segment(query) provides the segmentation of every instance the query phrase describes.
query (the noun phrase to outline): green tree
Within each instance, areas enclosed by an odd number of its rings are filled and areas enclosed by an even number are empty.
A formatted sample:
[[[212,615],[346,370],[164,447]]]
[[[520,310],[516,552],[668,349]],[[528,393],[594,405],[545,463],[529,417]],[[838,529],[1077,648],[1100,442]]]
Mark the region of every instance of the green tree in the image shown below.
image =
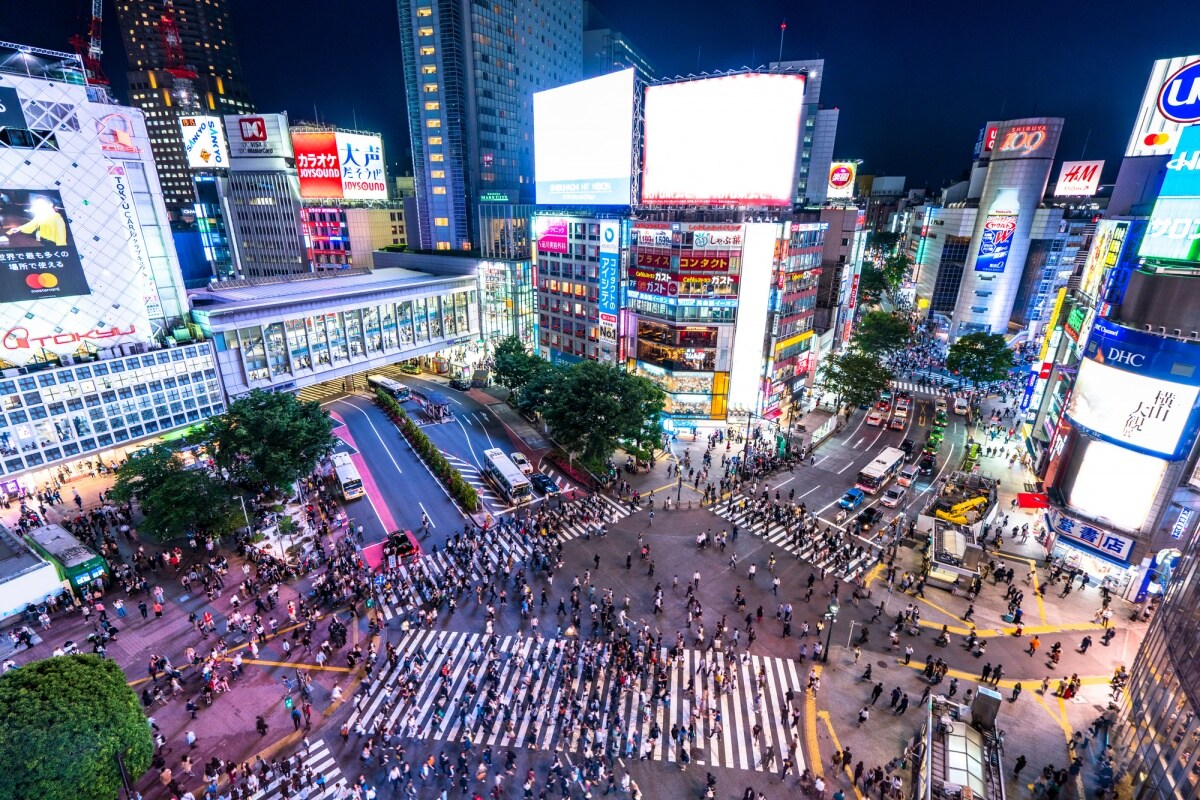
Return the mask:
[[[539,368],[539,362],[544,363],[544,360],[528,352],[519,338],[515,335],[506,337],[496,342],[493,349],[494,373],[497,383],[507,388],[515,395],[519,395],[524,386],[535,378]]]
[[[888,385],[893,376],[891,371],[882,365],[877,357],[855,350],[848,350],[827,360],[821,370],[821,377],[826,391],[834,392],[840,403],[846,403],[850,408],[860,405],[867,405],[874,401]]]
[[[204,468],[185,467],[183,459],[166,444],[159,444],[126,461],[118,470],[111,496],[119,502],[136,501],[143,515],[140,530],[160,540],[169,540],[191,532],[225,535],[238,528],[242,521],[239,509],[227,485]]]
[[[528,380],[524,383],[516,397],[516,405],[519,411],[528,414],[538,414],[543,412],[550,401],[559,393],[565,370],[541,358],[531,357],[530,362],[532,366]]]
[[[315,401],[302,401],[292,393],[255,390],[231,403],[226,413],[208,421],[200,437],[211,449],[216,465],[227,473],[228,480],[253,492],[283,489],[310,472],[333,447],[332,419]]]
[[[912,332],[909,323],[902,315],[881,311],[870,311],[860,317],[851,344],[862,352],[873,356],[883,356],[904,348],[911,342]]]
[[[662,440],[661,417],[667,396],[661,387],[646,377],[621,372],[623,385],[621,392],[622,418],[620,435],[626,450],[638,458],[649,459]]]
[[[971,381],[977,388],[979,384],[1002,380],[1006,378],[1014,363],[1013,353],[1002,335],[979,331],[962,336],[949,348],[946,361],[947,369]]]
[[[889,296],[895,297],[903,282],[909,278],[913,264],[911,259],[905,251],[897,251],[885,257],[880,268],[884,278]]]
[[[153,745],[149,726],[123,671],[114,662],[92,655],[54,657],[25,665],[0,676],[0,769],[5,777],[0,782],[0,798],[51,800],[113,800],[122,785],[116,756],[120,755],[131,783],[137,781],[151,765]]]
[[[615,366],[584,360],[563,371],[560,383],[548,401],[543,413],[556,439],[570,452],[592,470],[599,470],[603,464],[622,443],[635,455],[646,458],[660,437],[659,419],[666,396],[659,387],[647,379],[630,375]]]
[[[867,247],[881,257],[885,257],[892,253],[900,241],[901,234],[889,231],[872,231],[869,235]]]
[[[882,271],[869,262],[863,262],[861,269],[859,288],[859,306],[866,306],[878,305],[885,293],[889,292],[890,288]]]

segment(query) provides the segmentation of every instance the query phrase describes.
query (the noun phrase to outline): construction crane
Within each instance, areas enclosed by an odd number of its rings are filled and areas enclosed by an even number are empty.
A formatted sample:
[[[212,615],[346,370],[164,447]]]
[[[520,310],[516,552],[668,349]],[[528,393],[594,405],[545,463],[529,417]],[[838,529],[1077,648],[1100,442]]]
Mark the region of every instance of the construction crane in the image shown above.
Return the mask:
[[[109,80],[105,74],[101,65],[102,0],[92,0],[91,7],[91,16],[87,37],[77,34],[71,37],[69,41],[80,57],[85,68],[87,81],[91,84],[105,86],[109,85]]]
[[[166,0],[163,13],[158,22],[158,28],[162,41],[166,71],[176,78],[190,81],[198,78],[195,70],[187,65],[183,49],[181,36],[175,18],[172,0]]]

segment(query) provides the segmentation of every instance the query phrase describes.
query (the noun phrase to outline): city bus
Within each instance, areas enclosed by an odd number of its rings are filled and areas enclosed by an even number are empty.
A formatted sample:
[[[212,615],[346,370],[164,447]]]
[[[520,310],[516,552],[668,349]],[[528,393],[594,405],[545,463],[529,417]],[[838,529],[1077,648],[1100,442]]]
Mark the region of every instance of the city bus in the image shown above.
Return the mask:
[[[72,534],[58,524],[49,524],[30,530],[26,535],[29,543],[53,565],[60,579],[78,591],[95,579],[104,578],[108,573],[107,562],[93,550],[81,542]]]
[[[365,493],[362,480],[348,453],[338,452],[333,454],[332,459],[335,479],[345,500],[351,500],[360,497]]]
[[[882,488],[904,466],[904,453],[901,449],[893,447],[887,447],[866,467],[858,475],[855,485],[863,491],[869,494],[873,494]]]
[[[524,474],[500,448],[484,450],[482,474],[496,489],[509,505],[516,505],[529,501],[532,497],[532,486]]]
[[[368,375],[367,379],[368,385],[374,388],[382,389],[399,402],[405,402],[411,398],[411,390],[403,384],[384,376],[375,374],[376,375]]]

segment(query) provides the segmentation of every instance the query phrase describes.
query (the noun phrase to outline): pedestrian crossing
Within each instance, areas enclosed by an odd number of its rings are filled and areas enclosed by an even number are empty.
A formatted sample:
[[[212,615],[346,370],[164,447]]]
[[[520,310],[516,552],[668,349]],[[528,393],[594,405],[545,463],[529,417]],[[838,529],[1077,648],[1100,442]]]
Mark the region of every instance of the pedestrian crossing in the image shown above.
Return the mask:
[[[473,584],[483,579],[486,575],[512,570],[515,564],[525,561],[533,554],[532,539],[517,534],[501,533],[494,529],[481,535],[479,547],[467,567],[461,567],[446,549],[423,554],[420,558],[399,564],[396,569],[397,583],[390,592],[383,591],[379,609],[386,622],[401,616],[418,605],[430,599],[428,587],[444,585],[450,573],[461,574],[464,568],[470,570],[469,578]],[[577,538],[595,536],[600,520],[563,525],[556,538],[564,543]],[[619,505],[600,495],[601,513],[604,524],[615,523],[631,513],[628,507]]]
[[[753,533],[786,553],[806,561],[816,567],[837,574],[843,581],[854,583],[878,560],[880,550],[877,544],[857,534],[849,534],[843,539],[849,543],[854,555],[839,569],[836,563],[840,548],[827,548],[819,535],[812,534],[800,535],[775,522],[755,519],[752,511],[753,503],[749,501],[742,507],[743,496],[733,495],[712,506],[711,510],[719,516],[738,526],[740,532],[745,531]],[[822,528],[828,525],[832,528],[841,530],[840,526],[821,520]]]
[[[446,459],[462,476],[465,481],[474,488],[482,501],[493,509],[498,509],[506,506],[505,501],[497,495],[490,483],[484,479],[479,468],[467,461],[443,450],[442,454]]]
[[[324,788],[318,790],[315,785],[307,796],[313,800],[336,797],[340,792],[340,787],[347,785],[348,781],[338,765],[335,757],[323,739],[318,739],[310,742],[307,748],[301,747],[297,752],[301,754],[303,767],[315,776],[323,776]],[[248,795],[249,800],[273,800],[284,797],[284,783],[286,776],[280,775],[273,778],[269,784],[262,786],[252,794]],[[293,797],[297,794],[289,790],[287,796]]]
[[[671,739],[676,725],[696,764],[759,771],[779,770],[785,757],[793,759],[797,773],[805,768],[799,740],[799,707],[807,677],[792,659],[752,655],[727,658],[723,652],[683,647],[667,673],[663,701],[653,702],[649,679],[626,681],[599,656],[590,670],[581,658],[568,655],[573,646],[563,639],[422,629],[410,632],[398,643],[396,661],[383,667],[383,676],[368,695],[358,697],[349,724],[372,734],[389,727],[400,737],[487,746],[582,752],[590,746],[604,749],[612,757],[677,763],[681,752]],[[665,647],[659,656],[665,664],[670,656]],[[487,698],[489,689],[494,693],[489,712]],[[407,694],[404,685],[415,687]]]

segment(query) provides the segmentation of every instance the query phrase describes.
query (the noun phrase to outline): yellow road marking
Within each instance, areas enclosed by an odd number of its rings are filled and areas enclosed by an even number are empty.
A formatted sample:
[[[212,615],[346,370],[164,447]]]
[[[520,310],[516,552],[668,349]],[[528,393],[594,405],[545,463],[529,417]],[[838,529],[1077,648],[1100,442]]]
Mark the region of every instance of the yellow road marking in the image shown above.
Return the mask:
[[[1022,627],[1023,634],[1028,636],[1053,634],[1061,632],[1103,630],[1103,626],[1097,623],[1081,622],[1077,623],[1049,624]],[[981,638],[988,638],[1010,636],[1016,632],[1016,626],[1009,626],[1000,628],[976,628],[976,635]],[[970,628],[948,624],[947,628],[950,633],[965,636],[970,634]],[[932,629],[941,630],[943,624],[922,618],[918,624],[922,627]]]
[[[243,664],[249,664],[267,666],[273,666],[301,668],[308,670],[321,671],[327,671],[347,673],[352,672],[351,668],[331,665],[321,665],[291,662],[286,662],[257,659],[243,659]],[[221,660],[228,661],[229,659],[224,658]]]
[[[824,723],[838,753],[842,750],[840,742],[832,725],[831,718],[829,712],[823,710],[816,713]],[[853,776],[853,771],[850,765],[843,764],[843,770],[851,781],[851,785],[856,795],[860,800],[864,797],[862,793],[854,783]]]
[[[1017,683],[1036,682],[1040,687],[1040,679],[1026,677],[1021,679],[1013,678],[1002,679],[997,685],[989,681],[986,685],[996,688],[1006,688],[1010,689]],[[945,675],[976,683],[982,683],[978,672],[968,672],[951,668]],[[1085,686],[1096,685],[1107,685],[1111,679],[1111,675],[1093,675],[1080,677],[1080,683]],[[913,662],[905,666],[901,657],[899,664],[913,670],[924,672],[925,664]],[[1028,690],[1023,684],[1023,691]]]
[[[809,760],[813,774],[824,778],[823,763],[820,754],[818,737],[816,701],[814,693],[805,690],[805,731],[807,748],[809,752]],[[823,667],[819,665],[814,665],[815,673],[819,676]]]

